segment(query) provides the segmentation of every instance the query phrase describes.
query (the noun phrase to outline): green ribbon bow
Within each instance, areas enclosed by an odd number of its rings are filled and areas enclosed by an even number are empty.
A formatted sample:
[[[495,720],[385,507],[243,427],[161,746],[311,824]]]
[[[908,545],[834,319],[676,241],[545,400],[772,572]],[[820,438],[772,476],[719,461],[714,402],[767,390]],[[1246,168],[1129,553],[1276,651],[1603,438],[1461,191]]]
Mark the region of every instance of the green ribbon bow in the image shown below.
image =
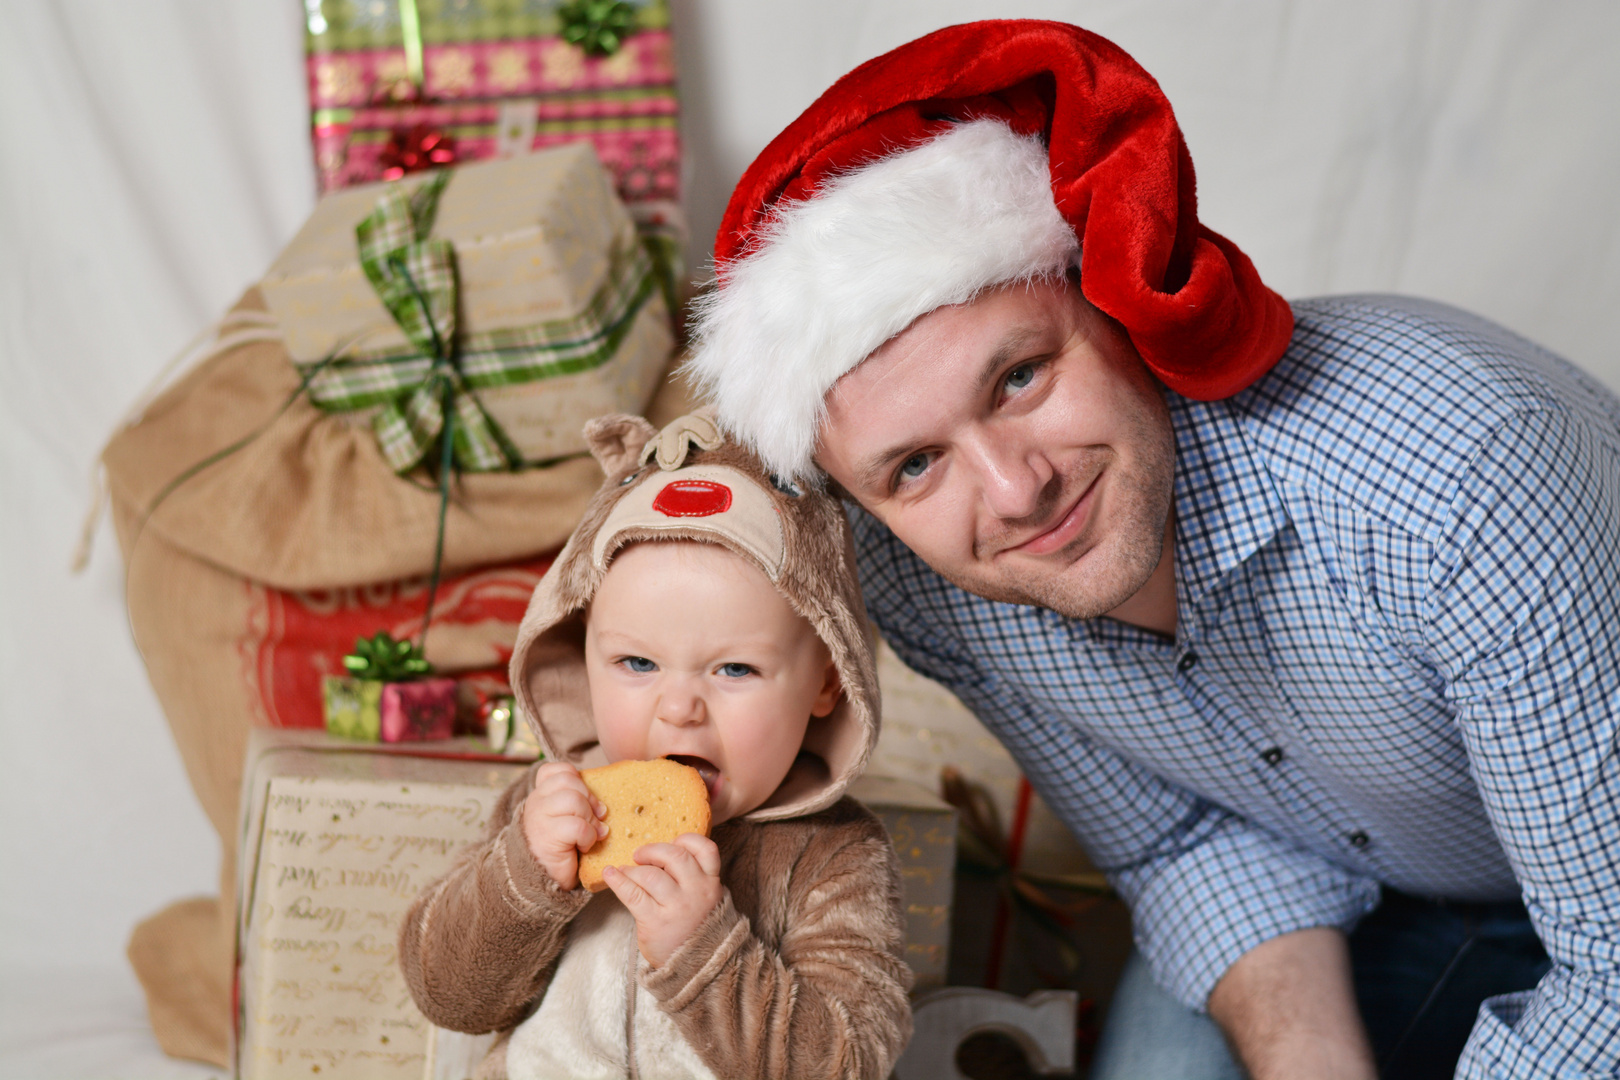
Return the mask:
[[[439,200],[451,174],[441,170],[409,194],[393,186],[356,230],[360,263],[378,296],[410,343],[433,362],[421,382],[384,405],[373,419],[373,428],[384,458],[397,473],[407,472],[421,463],[437,440],[448,440],[444,456],[457,467],[473,471],[519,468],[522,455],[486,411],[466,384],[457,363],[457,283],[455,251],[448,240],[429,238]]]
[[[561,35],[565,41],[578,46],[588,55],[608,57],[619,50],[625,37],[635,30],[636,16],[634,8],[624,0],[572,0],[556,9],[562,28]]]
[[[400,682],[428,675],[433,672],[432,666],[417,650],[411,641],[396,641],[387,631],[380,631],[371,638],[358,637],[354,652],[343,658],[344,667],[357,678],[387,682]]]

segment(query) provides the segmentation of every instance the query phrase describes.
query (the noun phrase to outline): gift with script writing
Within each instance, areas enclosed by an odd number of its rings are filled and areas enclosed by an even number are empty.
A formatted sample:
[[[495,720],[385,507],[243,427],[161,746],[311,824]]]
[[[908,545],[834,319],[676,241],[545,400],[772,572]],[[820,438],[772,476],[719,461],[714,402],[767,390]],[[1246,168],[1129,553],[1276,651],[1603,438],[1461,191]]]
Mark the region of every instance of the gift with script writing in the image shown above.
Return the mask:
[[[400,921],[417,892],[448,869],[458,850],[481,837],[497,796],[527,765],[427,758],[335,748],[317,733],[265,733],[255,740],[244,802],[238,945],[237,1070],[244,1080],[338,1076],[419,1080],[426,1067],[429,1024],[413,1004],[398,968],[395,944]]]
[[[914,976],[914,992],[945,984],[950,938],[956,856],[956,815],[950,804],[912,782],[868,773],[852,783],[847,793],[867,806],[882,822],[899,858],[905,914],[905,959]]]

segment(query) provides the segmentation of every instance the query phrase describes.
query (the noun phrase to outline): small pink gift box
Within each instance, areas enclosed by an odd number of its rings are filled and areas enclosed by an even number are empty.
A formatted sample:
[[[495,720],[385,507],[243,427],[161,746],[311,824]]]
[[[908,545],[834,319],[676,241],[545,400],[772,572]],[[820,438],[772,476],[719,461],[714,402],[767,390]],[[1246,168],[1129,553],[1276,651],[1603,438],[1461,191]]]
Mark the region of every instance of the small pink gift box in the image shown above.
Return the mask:
[[[413,681],[388,683],[383,686],[379,707],[381,742],[397,742],[447,739],[453,736],[456,713],[456,682],[449,678],[430,678]]]

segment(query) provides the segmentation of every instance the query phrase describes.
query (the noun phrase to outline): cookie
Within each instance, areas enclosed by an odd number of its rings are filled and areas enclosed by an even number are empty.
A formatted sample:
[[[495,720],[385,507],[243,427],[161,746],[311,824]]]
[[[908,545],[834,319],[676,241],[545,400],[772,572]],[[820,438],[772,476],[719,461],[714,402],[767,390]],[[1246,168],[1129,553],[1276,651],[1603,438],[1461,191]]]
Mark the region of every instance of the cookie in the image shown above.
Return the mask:
[[[605,805],[609,834],[579,858],[579,882],[592,892],[606,888],[602,875],[604,867],[634,865],[633,852],[642,845],[670,841],[687,832],[708,836],[711,818],[707,788],[697,769],[664,758],[647,761],[626,760],[580,773],[589,791]]]

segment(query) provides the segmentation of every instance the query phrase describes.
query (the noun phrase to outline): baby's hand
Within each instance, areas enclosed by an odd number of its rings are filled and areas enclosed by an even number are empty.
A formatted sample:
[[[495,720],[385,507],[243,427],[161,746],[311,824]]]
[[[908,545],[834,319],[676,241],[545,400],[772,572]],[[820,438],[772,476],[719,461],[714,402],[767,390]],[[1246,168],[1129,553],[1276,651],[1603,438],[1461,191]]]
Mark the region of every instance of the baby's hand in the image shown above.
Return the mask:
[[[580,852],[588,850],[609,831],[602,819],[606,808],[592,796],[575,768],[563,763],[546,763],[537,770],[533,789],[524,802],[522,829],[529,849],[541,866],[563,890],[572,890],[578,886],[578,857]]]
[[[643,957],[656,968],[664,963],[682,943],[689,939],[722,898],[720,853],[713,840],[688,832],[671,843],[648,844],[634,851],[637,865],[627,868],[605,867],[603,878],[636,920],[638,946]]]

